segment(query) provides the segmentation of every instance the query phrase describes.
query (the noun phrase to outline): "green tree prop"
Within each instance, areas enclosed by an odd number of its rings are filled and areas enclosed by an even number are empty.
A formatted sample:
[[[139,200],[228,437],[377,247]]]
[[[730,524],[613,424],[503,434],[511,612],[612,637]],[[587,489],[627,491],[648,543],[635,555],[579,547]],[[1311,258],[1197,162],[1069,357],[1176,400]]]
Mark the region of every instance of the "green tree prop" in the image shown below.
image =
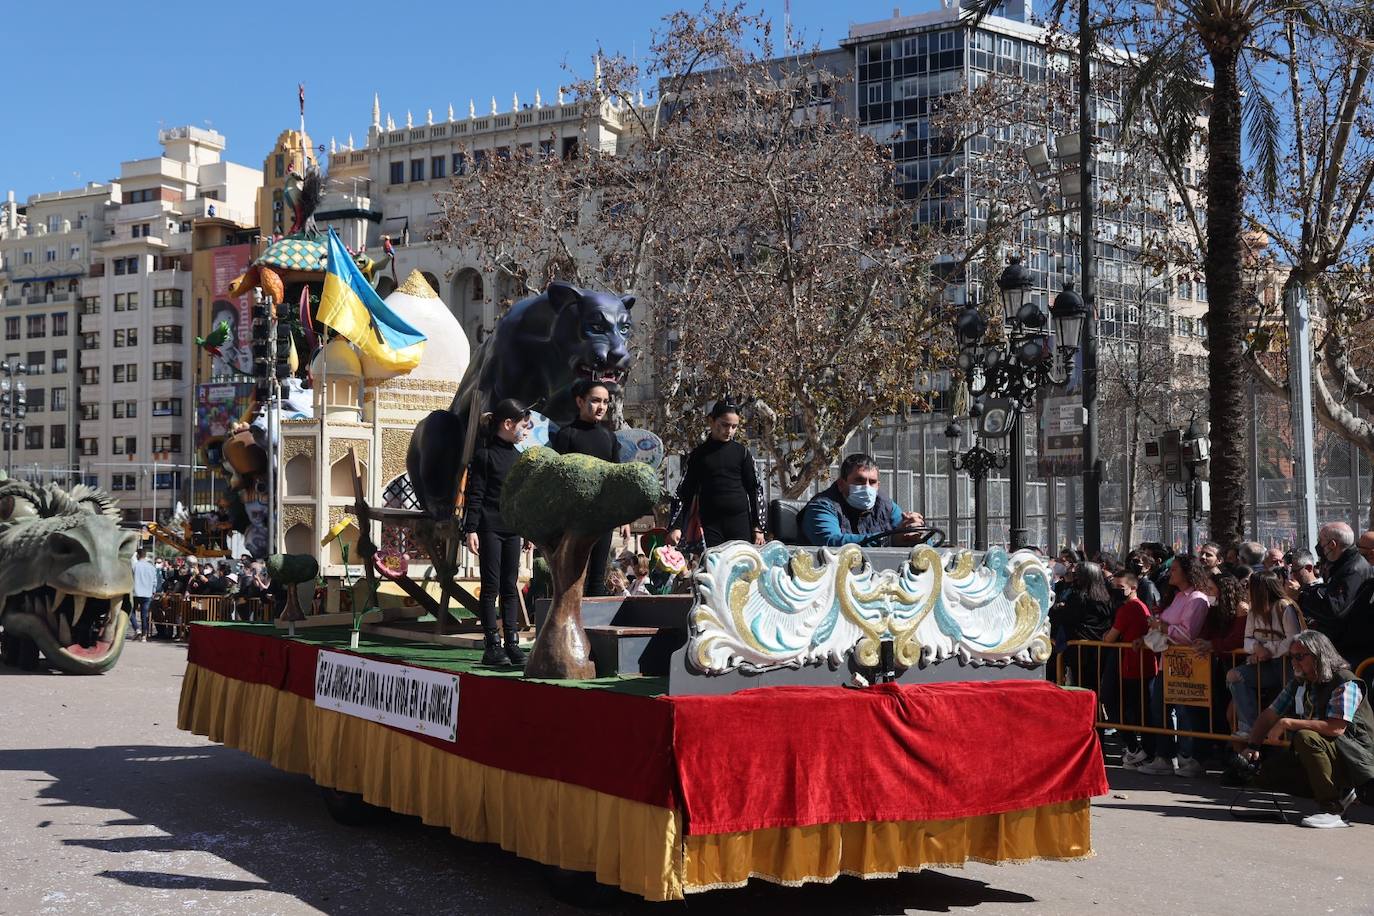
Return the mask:
[[[553,582],[553,604],[524,667],[526,677],[565,679],[593,678],[595,672],[580,614],[589,557],[595,542],[609,530],[650,513],[662,494],[656,473],[643,463],[613,464],[585,455],[560,455],[547,448],[533,448],[523,455],[507,477],[501,497],[501,515],[520,534],[540,547],[548,558]]]

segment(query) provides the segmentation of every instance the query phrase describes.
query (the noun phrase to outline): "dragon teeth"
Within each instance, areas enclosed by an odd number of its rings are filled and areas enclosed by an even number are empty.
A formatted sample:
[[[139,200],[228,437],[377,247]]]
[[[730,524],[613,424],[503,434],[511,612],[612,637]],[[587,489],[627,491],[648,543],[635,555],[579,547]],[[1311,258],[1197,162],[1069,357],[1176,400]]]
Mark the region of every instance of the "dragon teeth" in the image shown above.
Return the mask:
[[[72,630],[65,617],[59,617],[58,622],[58,640],[60,645],[66,646],[70,645],[75,641],[73,637]]]
[[[79,623],[84,612],[87,601],[87,596],[83,595],[72,595],[73,604],[72,627]]]

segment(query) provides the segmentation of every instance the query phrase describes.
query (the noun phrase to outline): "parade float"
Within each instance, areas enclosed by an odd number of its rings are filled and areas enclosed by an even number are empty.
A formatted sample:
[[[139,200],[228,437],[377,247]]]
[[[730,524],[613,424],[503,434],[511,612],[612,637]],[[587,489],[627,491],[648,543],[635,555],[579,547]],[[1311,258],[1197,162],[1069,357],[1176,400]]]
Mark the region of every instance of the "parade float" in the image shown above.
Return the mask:
[[[1032,552],[811,548],[775,541],[760,547],[734,542],[709,549],[687,575],[687,594],[582,598],[589,546],[598,533],[647,513],[664,496],[654,472],[531,447],[509,473],[500,510],[547,558],[553,587],[525,670],[490,666],[449,638],[450,606],[474,601],[461,580],[458,513],[462,474],[482,411],[506,396],[537,404],[553,426],[572,418],[569,388],[578,377],[619,385],[630,367],[627,337],[633,299],[559,284],[513,306],[462,370],[451,352],[444,372],[426,375],[429,347],[462,333],[425,326],[416,303],[377,298],[348,256],[333,245],[315,322],[329,341],[312,361],[315,417],[281,423],[273,447],[283,552],[316,555],[326,576],[360,570],[350,615],[318,604],[289,622],[193,625],[177,725],[315,780],[339,820],[360,822],[374,806],[416,816],[453,833],[656,901],[742,884],[755,877],[787,884],[990,862],[1090,856],[1090,798],[1107,790],[1090,693],[1047,684],[1049,574]]]

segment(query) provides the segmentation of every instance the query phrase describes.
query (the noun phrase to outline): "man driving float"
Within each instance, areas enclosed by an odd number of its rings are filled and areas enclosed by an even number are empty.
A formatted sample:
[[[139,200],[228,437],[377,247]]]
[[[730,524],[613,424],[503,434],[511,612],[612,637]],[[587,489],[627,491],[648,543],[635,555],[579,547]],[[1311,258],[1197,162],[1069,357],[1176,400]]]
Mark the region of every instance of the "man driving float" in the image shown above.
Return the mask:
[[[813,546],[836,547],[851,543],[859,543],[873,536],[900,529],[925,525],[922,515],[915,512],[904,512],[891,498],[879,493],[879,474],[875,459],[862,453],[847,455],[840,467],[839,478],[830,486],[813,497],[802,511],[800,525],[805,540]],[[900,535],[893,539],[897,543],[915,543],[915,535]]]

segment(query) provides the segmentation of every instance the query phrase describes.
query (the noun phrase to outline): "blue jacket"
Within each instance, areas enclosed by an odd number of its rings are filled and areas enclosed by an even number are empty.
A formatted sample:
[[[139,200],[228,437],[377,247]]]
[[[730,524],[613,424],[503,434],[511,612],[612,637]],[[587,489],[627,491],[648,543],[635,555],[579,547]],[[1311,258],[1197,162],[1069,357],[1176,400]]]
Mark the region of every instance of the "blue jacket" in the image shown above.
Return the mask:
[[[813,497],[802,512],[801,526],[805,539],[813,546],[837,546],[859,542],[872,535],[892,530],[901,527],[903,511],[895,502],[880,492],[874,506],[858,517],[857,532],[851,524],[849,517],[844,510],[844,498],[835,483]]]

